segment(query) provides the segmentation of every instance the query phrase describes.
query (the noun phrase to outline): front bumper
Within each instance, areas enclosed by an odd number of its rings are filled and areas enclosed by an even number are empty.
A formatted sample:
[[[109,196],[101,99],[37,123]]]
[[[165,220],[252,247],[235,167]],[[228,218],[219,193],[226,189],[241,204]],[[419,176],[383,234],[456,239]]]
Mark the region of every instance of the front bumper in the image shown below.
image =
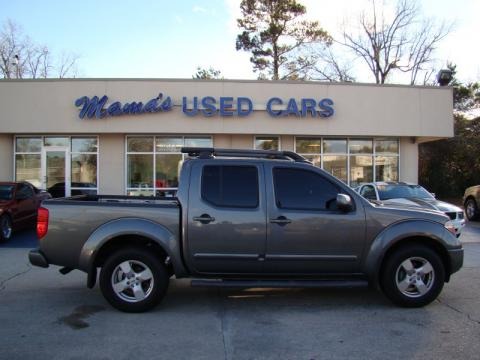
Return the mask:
[[[34,249],[29,252],[29,260],[32,265],[45,268],[49,267],[49,264],[46,258],[43,254],[39,249]]]
[[[464,254],[464,250],[465,249],[462,248],[458,249],[452,249],[448,250],[449,257],[450,259],[450,274],[452,274],[458,271],[463,266]]]

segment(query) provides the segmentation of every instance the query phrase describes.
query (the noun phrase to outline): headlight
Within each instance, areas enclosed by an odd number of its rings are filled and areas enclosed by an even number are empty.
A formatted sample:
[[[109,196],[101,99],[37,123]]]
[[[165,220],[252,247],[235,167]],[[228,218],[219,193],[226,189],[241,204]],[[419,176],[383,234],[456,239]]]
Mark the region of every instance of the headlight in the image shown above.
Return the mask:
[[[450,220],[451,221],[447,221],[444,225],[445,228],[454,235],[456,235],[456,230],[454,225],[452,221]]]

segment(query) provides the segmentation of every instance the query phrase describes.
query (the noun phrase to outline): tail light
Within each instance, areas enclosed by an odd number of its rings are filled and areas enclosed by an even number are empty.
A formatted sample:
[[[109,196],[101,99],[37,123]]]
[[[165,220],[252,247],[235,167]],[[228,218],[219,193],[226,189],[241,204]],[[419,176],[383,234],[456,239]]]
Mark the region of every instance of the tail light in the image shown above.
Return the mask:
[[[49,213],[48,209],[41,207],[38,209],[37,222],[37,233],[38,239],[41,239],[47,234],[48,230]]]

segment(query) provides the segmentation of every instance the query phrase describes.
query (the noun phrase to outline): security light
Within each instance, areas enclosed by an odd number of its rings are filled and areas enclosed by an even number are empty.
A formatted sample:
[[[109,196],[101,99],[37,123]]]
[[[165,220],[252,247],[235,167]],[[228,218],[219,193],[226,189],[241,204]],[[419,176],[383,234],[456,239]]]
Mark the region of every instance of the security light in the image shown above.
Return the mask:
[[[453,78],[453,73],[451,70],[447,69],[443,69],[439,71],[437,75],[437,83],[441,86],[447,86]]]

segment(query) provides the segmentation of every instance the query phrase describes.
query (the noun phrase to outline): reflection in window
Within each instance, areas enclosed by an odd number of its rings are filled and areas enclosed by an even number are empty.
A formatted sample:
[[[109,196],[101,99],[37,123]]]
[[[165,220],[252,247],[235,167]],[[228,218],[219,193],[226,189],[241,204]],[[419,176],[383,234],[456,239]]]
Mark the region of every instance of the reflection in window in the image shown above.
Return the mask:
[[[127,151],[130,152],[153,152],[153,137],[128,137],[127,142]]]
[[[72,186],[74,186],[73,183],[84,183],[93,184],[96,188],[97,180],[97,158],[96,154],[72,154],[71,171],[71,176]]]
[[[309,160],[316,166],[321,166],[325,170],[344,182],[352,186],[356,186],[360,183],[368,181],[373,181],[373,176],[378,181],[398,181],[399,177],[399,143],[398,139],[387,138],[371,139],[322,138],[308,137],[297,137],[295,151]]]
[[[42,138],[28,138],[18,137],[20,138],[16,138],[16,146],[15,148],[16,152],[27,153],[41,152],[42,146]]]
[[[179,172],[182,161],[182,154],[156,154],[156,167],[155,188],[165,188],[178,187]]]
[[[321,139],[317,138],[305,138],[299,137],[297,138],[296,139],[296,152],[299,154],[320,154],[321,150]]]
[[[346,183],[348,182],[347,165],[347,155],[324,155],[323,160],[323,166],[324,170]]]
[[[40,188],[42,184],[41,183],[41,154],[16,154],[15,159],[16,181],[28,181],[36,187]]]
[[[390,157],[382,156],[375,156],[375,173],[376,181],[398,181],[398,157],[388,156]]]
[[[345,139],[323,139],[323,153],[328,154],[346,154],[347,152],[347,140]]]
[[[70,150],[74,153],[75,152],[86,152],[97,153],[98,149],[98,145],[97,143],[98,141],[96,137],[91,137],[85,138],[75,137],[71,139],[72,145],[72,149]]]
[[[362,183],[369,182],[373,182],[373,167],[372,156],[355,155],[357,156],[350,156],[350,186],[355,187]]]
[[[178,185],[180,168],[186,155],[181,153],[182,146],[197,147],[212,147],[212,139],[208,137],[155,136],[127,136],[127,194],[141,196],[175,196]]]
[[[349,146],[350,154],[371,154],[373,151],[373,142],[371,139],[367,140],[361,139],[350,139],[349,142]]]
[[[127,158],[127,180],[128,178],[127,187],[144,188],[153,188],[153,159],[151,155],[147,154],[129,154]]]
[[[389,154],[398,155],[399,148],[398,145],[398,140],[375,140],[375,150],[376,154]]]
[[[279,138],[277,137],[256,137],[255,140],[255,149],[258,150],[279,150]]]
[[[47,146],[53,146],[64,147],[68,147],[70,143],[70,139],[67,137],[45,137],[44,140],[44,145]]]

